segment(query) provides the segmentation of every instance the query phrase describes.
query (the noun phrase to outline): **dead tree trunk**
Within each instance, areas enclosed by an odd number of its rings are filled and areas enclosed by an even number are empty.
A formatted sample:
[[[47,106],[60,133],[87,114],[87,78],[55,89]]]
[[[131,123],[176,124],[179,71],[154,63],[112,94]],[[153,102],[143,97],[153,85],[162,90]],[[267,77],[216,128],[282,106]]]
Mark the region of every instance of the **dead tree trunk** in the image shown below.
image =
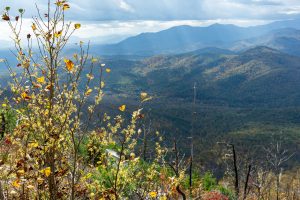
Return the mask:
[[[244,189],[243,200],[245,200],[247,196],[248,192],[248,184],[251,171],[251,166],[252,168],[251,163],[248,167],[248,168],[245,184]]]

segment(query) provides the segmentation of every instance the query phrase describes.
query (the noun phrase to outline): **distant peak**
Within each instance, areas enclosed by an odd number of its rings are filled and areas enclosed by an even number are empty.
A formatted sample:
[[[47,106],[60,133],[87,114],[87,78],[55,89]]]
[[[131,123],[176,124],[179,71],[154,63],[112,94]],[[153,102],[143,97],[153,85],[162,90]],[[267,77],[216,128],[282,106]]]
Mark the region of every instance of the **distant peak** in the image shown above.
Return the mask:
[[[180,26],[175,26],[168,29],[166,30],[179,29],[184,29],[189,28],[193,28],[193,26],[189,25],[178,25]]]
[[[216,26],[223,26],[225,24],[215,23],[210,25],[211,27]]]
[[[227,49],[224,49],[216,47],[206,47],[201,49],[199,49],[188,53],[199,54],[226,54],[228,55],[233,54],[235,53]]]
[[[250,54],[254,54],[269,53],[277,53],[275,54],[281,53],[281,52],[275,49],[265,46],[258,46],[247,50],[243,53],[244,55],[247,54],[245,55]]]
[[[219,23],[215,23],[207,27],[236,27],[236,25],[232,24],[223,24]]]

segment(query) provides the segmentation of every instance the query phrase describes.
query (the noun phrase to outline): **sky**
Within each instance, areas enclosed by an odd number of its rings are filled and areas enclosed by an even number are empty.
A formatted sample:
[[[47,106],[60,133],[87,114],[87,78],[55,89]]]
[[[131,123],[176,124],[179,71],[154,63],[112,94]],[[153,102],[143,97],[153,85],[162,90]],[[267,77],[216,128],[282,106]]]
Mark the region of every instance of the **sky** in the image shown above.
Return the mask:
[[[66,12],[67,20],[82,24],[82,28],[74,34],[74,40],[91,40],[98,44],[110,43],[114,43],[133,35],[136,35],[143,32],[155,32],[179,25],[206,26],[215,23],[233,24],[241,26],[250,26],[264,24],[278,20],[292,19],[300,16],[300,0],[69,0],[71,9]],[[13,11],[23,7],[26,10],[25,15],[24,31],[30,31],[31,18],[37,15],[35,5],[37,5],[41,11],[46,10],[48,0],[0,0],[0,9],[4,9],[6,6],[10,6]],[[0,48],[8,45],[10,31],[4,22],[0,22]]]

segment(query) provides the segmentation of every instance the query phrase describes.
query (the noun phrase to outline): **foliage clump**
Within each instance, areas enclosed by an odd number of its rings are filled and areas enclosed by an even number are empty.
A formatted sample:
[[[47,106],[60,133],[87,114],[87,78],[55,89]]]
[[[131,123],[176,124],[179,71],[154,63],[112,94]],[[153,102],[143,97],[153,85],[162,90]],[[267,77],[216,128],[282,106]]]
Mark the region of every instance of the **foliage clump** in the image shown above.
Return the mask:
[[[104,95],[103,88],[105,87],[104,78],[105,73],[110,73],[111,69],[107,67],[96,58],[89,55],[89,45],[85,46],[83,42],[78,43],[79,51],[71,55],[64,54],[63,51],[73,33],[82,26],[78,23],[65,22],[65,16],[70,8],[70,4],[64,0],[58,0],[54,2],[49,1],[47,11],[37,8],[38,14],[33,20],[31,27],[32,31],[23,40],[22,29],[23,15],[25,10],[19,8],[19,15],[13,17],[8,6],[2,15],[2,20],[6,21],[11,29],[17,63],[17,70],[4,60],[11,74],[10,95],[2,105],[0,122],[6,125],[2,136],[0,154],[0,198],[11,199],[120,199],[129,198],[152,199],[162,199],[177,198],[184,193],[184,188],[179,189],[184,179],[185,173],[181,169],[172,174],[166,158],[167,149],[160,146],[161,136],[157,141],[153,141],[151,147],[153,149],[151,159],[146,156],[146,145],[142,148],[143,132],[139,127],[144,117],[142,110],[143,103],[152,99],[146,92],[141,93],[141,106],[132,112],[130,119],[123,116],[127,110],[126,105],[121,105],[118,110],[119,114],[113,118],[104,114],[99,123],[94,123],[99,113],[95,113],[98,109]],[[145,149],[141,153],[139,149]]]

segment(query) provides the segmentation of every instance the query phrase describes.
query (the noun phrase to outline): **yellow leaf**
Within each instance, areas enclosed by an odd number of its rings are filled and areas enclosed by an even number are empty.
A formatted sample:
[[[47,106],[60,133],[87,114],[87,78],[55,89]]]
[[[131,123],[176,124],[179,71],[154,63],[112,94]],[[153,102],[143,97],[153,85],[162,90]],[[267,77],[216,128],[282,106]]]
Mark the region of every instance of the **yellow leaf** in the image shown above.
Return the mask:
[[[164,196],[162,196],[158,199],[161,200],[167,200],[167,198],[164,194]]]
[[[50,167],[48,167],[40,171],[42,173],[47,177],[50,176],[51,172],[51,171]]]
[[[31,142],[33,143],[29,143],[28,146],[28,147],[33,148],[39,147],[37,146],[39,145],[38,142]]]
[[[3,14],[2,17],[3,20],[8,21],[10,20],[10,18],[7,14]]]
[[[111,69],[110,68],[106,68],[106,72],[109,73],[111,72]]]
[[[86,96],[89,96],[93,90],[92,89],[88,89],[85,93]]]
[[[63,6],[63,10],[68,10],[70,8],[69,4],[64,4]]]
[[[142,100],[143,100],[148,97],[148,94],[145,92],[141,92],[140,96]]]
[[[101,88],[104,88],[105,84],[102,80],[101,83]]]
[[[47,85],[45,88],[46,90],[50,90],[52,88],[51,84]]]
[[[25,173],[25,171],[23,170],[18,170],[17,173],[19,176],[23,176]]]
[[[15,187],[20,187],[20,180],[16,179],[18,180],[16,180],[11,184]]]
[[[58,0],[55,4],[58,6],[63,6],[63,3],[66,1],[62,1]]]
[[[3,108],[7,107],[7,104],[3,103],[2,106]]]
[[[25,92],[24,91],[21,95],[21,99],[22,98],[25,100],[29,100],[30,98],[30,96]]]
[[[85,178],[89,179],[88,178],[92,177],[92,173],[88,173],[85,177]]]
[[[62,31],[57,31],[59,32],[55,32],[54,35],[57,39],[58,38],[62,35]]]
[[[119,108],[120,111],[124,112],[126,109],[126,105],[121,105]]]
[[[141,92],[140,97],[142,102],[148,101],[152,99],[151,95],[150,97],[146,92]]]
[[[42,76],[36,79],[38,83],[42,83],[41,84],[45,83],[45,78],[46,77]]]
[[[94,197],[96,195],[94,193],[90,193],[90,197]]]
[[[94,78],[93,74],[88,74],[86,75],[89,80],[95,79]]]
[[[39,177],[38,179],[37,177],[37,182],[40,184],[42,184],[44,180],[44,179]]]
[[[156,198],[157,196],[157,192],[153,191],[149,193],[149,194],[151,198]]]
[[[78,54],[75,53],[73,56],[77,61],[78,58]]]
[[[98,59],[94,58],[90,61],[93,63],[98,62]]]
[[[48,33],[45,34],[46,40],[48,40],[48,41],[52,38],[52,34]]]
[[[35,31],[37,29],[35,23],[33,23],[32,26],[31,26],[33,31]]]
[[[67,59],[64,59],[64,61],[66,65],[67,70],[70,71],[74,68],[74,64],[71,60]]]
[[[78,23],[74,25],[75,30],[76,29],[79,29],[81,26],[82,25]]]
[[[57,6],[62,6],[62,3],[59,1],[55,3]]]
[[[18,193],[14,190],[13,190],[9,193],[12,195],[16,195]]]
[[[33,189],[36,188],[32,185],[28,185],[27,188],[29,189]]]

